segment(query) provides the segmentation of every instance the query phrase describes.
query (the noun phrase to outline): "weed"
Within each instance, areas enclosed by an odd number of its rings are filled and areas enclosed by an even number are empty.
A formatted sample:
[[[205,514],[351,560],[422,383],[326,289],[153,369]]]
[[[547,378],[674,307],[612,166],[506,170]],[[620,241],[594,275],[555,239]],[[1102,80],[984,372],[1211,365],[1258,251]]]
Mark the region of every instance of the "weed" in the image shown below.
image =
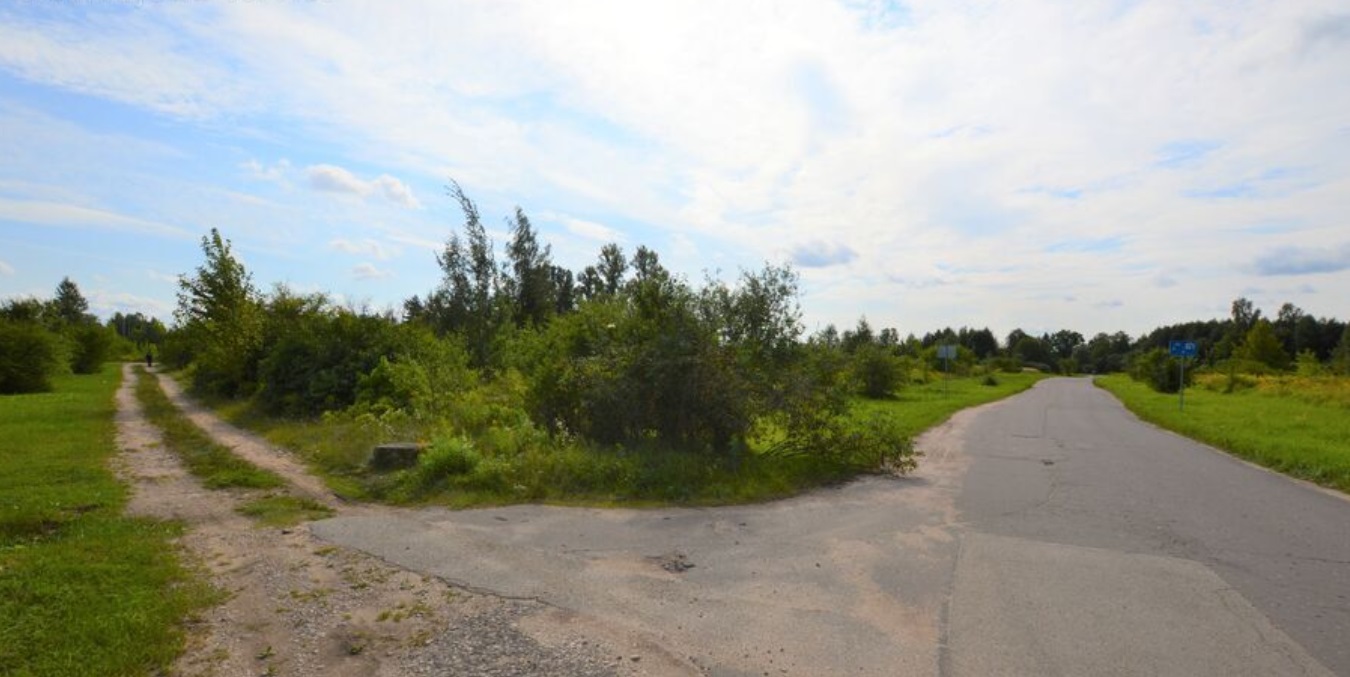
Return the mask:
[[[333,510],[312,500],[283,494],[259,497],[241,505],[237,510],[241,514],[254,518],[263,526],[281,527],[292,526],[301,522],[322,519],[332,516]]]

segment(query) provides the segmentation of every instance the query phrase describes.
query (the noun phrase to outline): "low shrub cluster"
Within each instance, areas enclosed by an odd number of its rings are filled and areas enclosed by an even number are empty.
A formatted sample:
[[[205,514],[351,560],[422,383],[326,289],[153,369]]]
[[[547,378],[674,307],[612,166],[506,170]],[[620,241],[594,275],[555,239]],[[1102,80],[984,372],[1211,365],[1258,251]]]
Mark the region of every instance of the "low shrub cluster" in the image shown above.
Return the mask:
[[[58,285],[56,298],[46,301],[31,298],[13,299],[0,306],[0,394],[43,392],[51,389],[53,378],[63,373],[96,374],[110,355],[116,336],[113,330],[98,323],[95,317],[87,313],[87,304],[75,284],[67,278]]]

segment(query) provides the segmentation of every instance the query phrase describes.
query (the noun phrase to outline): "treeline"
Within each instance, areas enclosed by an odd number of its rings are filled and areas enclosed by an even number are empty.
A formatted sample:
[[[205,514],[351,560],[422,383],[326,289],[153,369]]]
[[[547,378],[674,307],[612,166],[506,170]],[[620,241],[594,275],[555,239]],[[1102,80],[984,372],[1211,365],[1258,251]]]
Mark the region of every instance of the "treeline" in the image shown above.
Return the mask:
[[[989,329],[947,328],[925,334],[920,338],[911,333],[902,339],[895,328],[873,329],[864,316],[854,328],[841,332],[831,324],[809,339],[812,343],[837,351],[850,360],[853,379],[863,395],[881,398],[913,379],[925,379],[937,369],[949,369],[966,375],[976,369],[1010,371],[1026,369],[1065,374],[1099,374],[1125,371],[1163,391],[1174,392],[1179,387],[1178,364],[1167,351],[1171,340],[1196,341],[1199,356],[1190,367],[1239,374],[1271,374],[1293,371],[1303,375],[1350,375],[1350,330],[1345,322],[1330,318],[1316,318],[1290,303],[1282,304],[1273,321],[1264,317],[1248,298],[1235,299],[1229,319],[1190,322],[1160,327],[1134,340],[1126,332],[1098,333],[1090,339],[1067,329],[1035,336],[1016,328],[1000,343]],[[957,346],[955,358],[945,362],[938,357],[939,345]]]
[[[640,246],[629,257],[616,243],[601,248],[596,263],[575,274],[556,265],[523,210],[509,218],[511,234],[500,263],[474,203],[454,184],[450,187],[465,219],[436,258],[443,276],[436,288],[405,301],[403,317],[339,307],[322,294],[297,294],[282,286],[262,294],[218,230],[202,239],[204,263],[181,280],[174,328],[165,339],[162,357],[172,366],[188,369],[195,389],[207,395],[250,398],[267,414],[304,417],[341,410],[440,422],[462,435],[518,435],[523,426],[558,440],[581,440],[588,444],[695,451],[735,460],[755,445],[764,452],[829,457],[843,467],[903,466],[910,452],[907,442],[883,422],[860,422],[846,415],[853,386],[847,363],[833,351],[803,339],[795,272],[772,265],[742,273],[734,286],[710,279],[696,285],[665,269],[655,251]]]

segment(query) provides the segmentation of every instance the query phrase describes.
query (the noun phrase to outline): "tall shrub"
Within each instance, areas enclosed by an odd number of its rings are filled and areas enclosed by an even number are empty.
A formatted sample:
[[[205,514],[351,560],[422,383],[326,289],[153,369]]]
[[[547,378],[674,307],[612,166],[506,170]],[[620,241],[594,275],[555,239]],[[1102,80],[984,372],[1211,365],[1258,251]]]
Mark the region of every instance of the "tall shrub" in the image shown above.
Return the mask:
[[[6,394],[43,392],[51,389],[51,378],[61,367],[59,338],[35,322],[18,321],[0,318],[0,393]]]

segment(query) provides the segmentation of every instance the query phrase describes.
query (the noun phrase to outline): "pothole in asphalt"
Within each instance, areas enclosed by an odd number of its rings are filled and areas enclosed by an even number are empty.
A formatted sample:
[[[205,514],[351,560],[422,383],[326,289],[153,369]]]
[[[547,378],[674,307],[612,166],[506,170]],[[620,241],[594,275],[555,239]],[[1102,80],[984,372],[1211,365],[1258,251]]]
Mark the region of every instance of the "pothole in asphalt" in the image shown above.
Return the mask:
[[[695,567],[694,563],[690,562],[685,554],[677,552],[673,552],[648,558],[657,564],[664,570],[670,573],[680,574]]]

